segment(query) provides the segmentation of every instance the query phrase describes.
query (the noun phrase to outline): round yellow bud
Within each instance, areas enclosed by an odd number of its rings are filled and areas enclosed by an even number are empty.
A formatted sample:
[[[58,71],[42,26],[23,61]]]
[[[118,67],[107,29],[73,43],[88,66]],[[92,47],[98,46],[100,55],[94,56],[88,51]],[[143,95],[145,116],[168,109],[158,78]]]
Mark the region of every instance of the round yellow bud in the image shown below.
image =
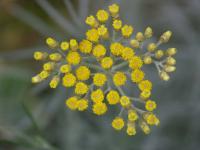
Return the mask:
[[[96,89],[98,90],[92,91],[91,96],[91,100],[96,103],[102,102],[104,99],[104,94],[102,90],[100,89]]]
[[[83,95],[81,94],[86,94],[88,91],[88,87],[85,83],[81,82],[77,82],[79,83],[76,83],[75,89],[75,93],[78,94]]]
[[[99,10],[97,13],[97,15],[96,15],[98,20],[101,22],[104,22],[108,20],[109,15],[107,11],[103,10]]]
[[[86,34],[87,40],[91,41],[92,42],[98,42],[99,41],[99,37],[97,29],[91,29],[87,31]]]
[[[137,40],[133,39],[131,40],[130,41],[130,45],[134,48],[139,48],[140,46],[140,44]]]
[[[116,117],[112,122],[112,127],[116,130],[121,130],[124,126],[124,122],[123,118],[119,117]]]
[[[92,52],[94,56],[98,58],[103,57],[106,53],[106,49],[103,45],[99,44],[94,47]]]
[[[101,60],[101,64],[102,68],[107,69],[111,68],[113,64],[113,61],[111,57],[105,57]]]
[[[66,100],[66,105],[69,109],[74,110],[76,110],[78,106],[78,101],[77,97],[74,96],[69,98]]]
[[[113,77],[113,83],[117,86],[121,86],[125,84],[126,83],[126,79],[127,79],[125,74],[122,72],[116,72]]]
[[[126,96],[122,96],[120,99],[120,103],[122,107],[129,107],[131,104],[130,99]]]
[[[147,50],[150,52],[151,52],[155,51],[157,47],[155,43],[151,43],[147,46]]]
[[[155,102],[151,100],[148,100],[145,105],[146,110],[148,111],[152,111],[157,108],[155,107],[157,106]]]
[[[78,44],[77,40],[73,39],[71,39],[69,45],[70,45],[70,49],[74,51],[78,49]]]
[[[164,54],[163,50],[159,50],[155,52],[155,58],[159,59],[163,57],[164,55]]]
[[[110,105],[114,105],[118,103],[119,103],[120,97],[118,92],[114,90],[113,90],[109,91],[109,92],[106,97],[108,102]]]
[[[122,54],[121,54],[123,59],[125,60],[129,60],[133,57],[135,53],[133,49],[129,47],[124,47],[123,51],[122,49]]]
[[[134,30],[132,26],[126,25],[124,25],[121,29],[122,35],[126,38],[130,37],[133,32],[133,30]]]
[[[107,109],[107,107],[105,103],[99,102],[100,103],[95,103],[93,106],[93,113],[97,115],[102,115],[106,113]]]
[[[52,80],[51,80],[49,85],[50,85],[51,88],[56,88],[58,86],[60,79],[60,77],[58,76],[54,76]]]
[[[172,32],[171,31],[167,31],[163,33],[160,38],[160,42],[164,43],[168,42],[172,35]]]
[[[161,79],[165,81],[168,81],[170,78],[168,74],[164,71],[161,71],[160,74],[159,74]]]
[[[168,49],[167,49],[166,53],[168,56],[172,56],[176,54],[177,53],[177,49],[175,48],[170,48]]]
[[[105,74],[100,73],[96,73],[93,78],[93,81],[94,85],[99,86],[103,86],[107,80],[107,78]]]
[[[67,62],[70,64],[74,65],[78,65],[80,63],[81,59],[81,58],[78,52],[69,52],[66,58]]]
[[[112,25],[115,30],[119,31],[121,29],[122,25],[122,21],[120,20],[114,20]]]
[[[109,6],[109,11],[111,14],[111,16],[115,18],[118,17],[119,10],[119,6],[117,4],[113,4]]]
[[[145,30],[144,34],[145,38],[151,38],[153,34],[153,31],[151,27],[147,27]]]
[[[78,80],[80,80],[84,81],[89,79],[90,75],[90,71],[88,67],[84,66],[79,66],[76,70],[76,76]]]
[[[87,109],[88,107],[88,101],[85,99],[80,99],[79,101],[78,99],[77,108],[79,111],[83,111]]]
[[[143,58],[144,64],[151,64],[153,60],[152,60],[151,56],[146,56]]]
[[[129,61],[129,67],[132,69],[140,69],[142,67],[143,63],[142,59],[138,56],[136,56],[132,57]]]
[[[132,70],[131,76],[131,80],[136,83],[137,83],[143,80],[145,75],[145,74],[142,70],[136,69],[133,71]]]
[[[69,43],[64,41],[62,42],[61,42],[60,46],[61,50],[65,51],[69,49]]]
[[[138,32],[136,35],[135,39],[140,42],[144,41],[144,36],[142,32]]]
[[[91,52],[92,50],[92,43],[90,41],[86,40],[82,40],[79,45],[79,48],[81,52],[86,54]]]
[[[69,73],[65,75],[62,80],[63,86],[67,87],[71,87],[75,85],[76,81],[76,78],[73,74]]]
[[[133,110],[129,110],[128,113],[128,120],[132,122],[136,121],[138,118],[138,117],[137,113]]]

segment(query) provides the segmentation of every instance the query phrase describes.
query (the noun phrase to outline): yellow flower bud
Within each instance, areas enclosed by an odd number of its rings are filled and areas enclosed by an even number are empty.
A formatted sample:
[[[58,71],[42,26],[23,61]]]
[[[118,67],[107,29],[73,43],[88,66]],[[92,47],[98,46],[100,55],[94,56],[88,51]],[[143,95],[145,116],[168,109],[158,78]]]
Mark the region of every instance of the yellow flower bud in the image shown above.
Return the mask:
[[[155,52],[155,58],[159,59],[163,57],[164,53],[162,50],[159,50]]]
[[[49,36],[46,40],[46,44],[51,48],[56,48],[58,46],[58,42],[54,39],[50,37]]]
[[[69,49],[69,43],[64,41],[62,42],[61,42],[60,46],[61,50],[65,51]]]
[[[155,51],[157,47],[155,43],[150,43],[147,48],[148,51],[151,52]]]
[[[164,71],[161,71],[160,74],[160,78],[165,81],[168,81],[170,78],[168,74]]]
[[[34,51],[34,59],[37,60],[45,60],[48,56],[49,55],[45,52],[36,51],[35,53]]]
[[[98,22],[95,18],[95,17],[91,15],[92,16],[88,16],[85,21],[85,23],[91,26],[92,27],[96,27],[94,28],[98,27]]]
[[[108,39],[109,37],[108,29],[103,25],[102,25],[97,29],[98,31],[99,36],[103,38],[104,39]]]
[[[111,16],[115,18],[118,17],[119,10],[119,6],[117,4],[113,4],[109,6],[109,11],[111,14]]]
[[[176,54],[177,50],[176,48],[171,48],[167,49],[166,53],[168,56],[172,56]]]
[[[38,75],[34,76],[32,78],[32,83],[38,83],[42,81],[43,79]]]
[[[145,134],[149,134],[150,133],[150,129],[146,122],[144,121],[140,121],[139,126],[140,124],[140,127]]]
[[[66,65],[62,65],[60,68],[60,72],[63,73],[69,73],[71,70],[71,66],[68,64],[64,64]]]
[[[62,58],[61,54],[57,53],[53,53],[49,55],[50,60],[55,61],[60,61]]]
[[[164,68],[165,71],[168,72],[174,72],[176,69],[176,67],[174,66],[165,65]]]
[[[120,20],[114,20],[112,25],[114,29],[118,31],[119,30],[121,29],[122,25],[122,21]]]
[[[71,39],[70,42],[70,49],[75,51],[76,50],[77,50],[79,46],[77,41],[75,39]]]
[[[144,34],[145,38],[151,38],[153,34],[152,28],[151,27],[147,27],[145,30]]]
[[[43,65],[43,69],[47,71],[52,71],[55,67],[55,62],[48,62]]]
[[[136,35],[136,37],[135,37],[137,41],[142,42],[144,40],[144,36],[142,32],[138,32]]]
[[[151,64],[153,62],[151,56],[146,56],[142,59],[144,60],[144,64]]]
[[[166,64],[169,65],[175,65],[176,64],[176,60],[172,57],[167,57],[166,60]]]
[[[160,38],[160,42],[164,43],[168,42],[172,34],[172,32],[171,31],[167,31],[163,33]]]
[[[140,44],[137,40],[133,39],[131,40],[130,41],[130,45],[134,48],[139,48]]]
[[[49,85],[50,85],[51,88],[56,88],[57,87],[60,80],[59,76],[54,76],[52,80],[51,80]]]
[[[128,122],[127,127],[126,133],[130,136],[132,136],[136,134],[136,130],[135,125],[134,123],[129,123]]]

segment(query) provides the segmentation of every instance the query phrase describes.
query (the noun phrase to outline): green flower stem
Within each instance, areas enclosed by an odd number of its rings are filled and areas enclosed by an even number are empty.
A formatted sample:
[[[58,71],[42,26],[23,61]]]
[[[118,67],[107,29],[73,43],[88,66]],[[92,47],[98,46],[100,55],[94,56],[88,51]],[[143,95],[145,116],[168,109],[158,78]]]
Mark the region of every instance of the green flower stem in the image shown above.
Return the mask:
[[[126,66],[127,64],[128,66],[128,62],[127,61],[122,63],[121,63],[118,65],[113,66],[112,69],[114,71]]]

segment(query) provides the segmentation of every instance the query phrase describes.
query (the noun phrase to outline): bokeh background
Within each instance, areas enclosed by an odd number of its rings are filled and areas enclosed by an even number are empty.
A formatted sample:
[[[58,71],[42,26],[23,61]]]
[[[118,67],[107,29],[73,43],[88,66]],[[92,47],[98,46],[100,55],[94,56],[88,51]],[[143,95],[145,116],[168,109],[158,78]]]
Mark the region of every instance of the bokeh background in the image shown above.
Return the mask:
[[[200,0],[55,0],[0,0],[0,150],[95,150],[167,150],[171,149],[194,150],[199,149],[200,145],[200,51]],[[78,112],[72,112],[66,109],[65,104],[65,100],[69,95],[70,91],[67,91],[61,87],[56,90],[49,89],[47,82],[37,85],[30,84],[31,78],[40,68],[41,64],[34,62],[31,56],[35,50],[42,50],[46,48],[44,44],[44,38],[48,36],[53,36],[59,39],[67,39],[70,37],[80,39],[84,36],[84,32],[87,28],[83,23],[86,15],[93,13],[94,15],[98,8],[106,8],[109,4],[115,2],[119,3],[121,7],[121,15],[124,21],[133,25],[137,31],[143,31],[148,24],[153,27],[156,38],[164,31],[168,29],[173,30],[173,38],[167,46],[172,47],[177,47],[179,53],[176,55],[177,63],[177,71],[173,73],[169,82],[160,81],[154,67],[151,67],[148,74],[154,83],[154,88],[153,97],[158,104],[158,108],[157,113],[161,120],[161,125],[157,128],[152,128],[152,134],[146,135],[139,131],[135,137],[129,137],[123,132],[115,132],[110,125],[111,120],[116,114],[111,114],[101,117],[96,117],[89,112],[82,113]]]

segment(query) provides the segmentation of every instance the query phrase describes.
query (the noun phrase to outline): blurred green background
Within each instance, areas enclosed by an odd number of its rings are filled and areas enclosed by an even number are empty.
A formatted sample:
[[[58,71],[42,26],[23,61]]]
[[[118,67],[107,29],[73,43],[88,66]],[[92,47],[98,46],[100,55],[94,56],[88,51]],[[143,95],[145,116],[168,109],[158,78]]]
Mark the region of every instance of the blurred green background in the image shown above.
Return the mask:
[[[171,149],[194,150],[199,149],[200,145],[200,121],[199,117],[200,111],[200,21],[200,0],[89,0],[4,0],[0,0],[0,150],[92,150],[167,150]],[[53,36],[59,39],[65,39],[71,37],[79,39],[84,36],[84,31],[88,28],[82,24],[87,14],[95,13],[97,9],[106,7],[113,2],[119,3],[121,7],[121,15],[124,21],[133,25],[137,31],[143,31],[148,24],[153,27],[156,38],[163,32],[168,29],[173,30],[173,37],[167,47],[177,47],[178,53],[176,57],[177,61],[177,71],[173,73],[169,82],[160,81],[155,68],[151,67],[148,74],[154,83],[153,99],[158,103],[158,108],[157,113],[161,120],[161,125],[157,128],[152,128],[152,134],[146,135],[139,131],[135,137],[129,137],[123,132],[115,132],[110,125],[111,120],[115,114],[111,114],[101,117],[96,117],[89,112],[82,113],[76,112],[72,112],[66,109],[64,101],[69,95],[67,91],[61,87],[56,90],[52,90],[48,88],[47,82],[33,86],[30,81],[31,77],[40,69],[41,65],[33,61],[32,55],[35,50],[42,50],[46,48],[44,44],[44,38],[48,36]]]

